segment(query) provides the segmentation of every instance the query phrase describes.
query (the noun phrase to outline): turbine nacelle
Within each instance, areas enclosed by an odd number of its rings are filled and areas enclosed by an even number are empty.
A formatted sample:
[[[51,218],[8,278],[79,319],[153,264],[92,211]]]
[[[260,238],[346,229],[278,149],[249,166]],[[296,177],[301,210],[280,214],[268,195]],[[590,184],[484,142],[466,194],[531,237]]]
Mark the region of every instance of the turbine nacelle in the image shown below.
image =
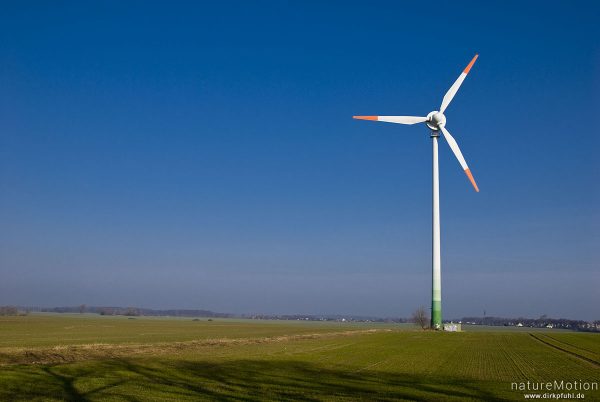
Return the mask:
[[[432,111],[427,115],[427,119],[426,124],[431,130],[435,131],[439,131],[446,123],[446,119],[445,115],[441,112],[437,111]]]

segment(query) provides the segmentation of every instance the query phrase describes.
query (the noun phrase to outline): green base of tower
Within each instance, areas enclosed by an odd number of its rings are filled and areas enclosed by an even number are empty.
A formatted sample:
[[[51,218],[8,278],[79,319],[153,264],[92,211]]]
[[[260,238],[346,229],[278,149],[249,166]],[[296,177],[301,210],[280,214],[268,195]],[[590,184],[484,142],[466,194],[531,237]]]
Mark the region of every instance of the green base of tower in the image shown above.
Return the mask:
[[[432,301],[431,320],[431,328],[434,329],[439,329],[439,330],[443,329],[442,324],[441,302],[442,301]]]

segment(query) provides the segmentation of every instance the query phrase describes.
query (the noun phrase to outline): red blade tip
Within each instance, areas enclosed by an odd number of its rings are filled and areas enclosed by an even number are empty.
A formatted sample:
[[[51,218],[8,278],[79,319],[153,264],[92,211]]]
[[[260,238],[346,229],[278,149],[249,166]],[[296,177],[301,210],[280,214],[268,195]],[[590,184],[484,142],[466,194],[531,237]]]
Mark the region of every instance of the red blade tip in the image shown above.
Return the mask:
[[[478,54],[476,54],[468,65],[464,70],[463,72],[467,75],[474,64],[478,57]]]
[[[471,169],[465,169],[465,172],[474,188],[476,192],[479,192],[478,186],[477,185],[470,170]]]

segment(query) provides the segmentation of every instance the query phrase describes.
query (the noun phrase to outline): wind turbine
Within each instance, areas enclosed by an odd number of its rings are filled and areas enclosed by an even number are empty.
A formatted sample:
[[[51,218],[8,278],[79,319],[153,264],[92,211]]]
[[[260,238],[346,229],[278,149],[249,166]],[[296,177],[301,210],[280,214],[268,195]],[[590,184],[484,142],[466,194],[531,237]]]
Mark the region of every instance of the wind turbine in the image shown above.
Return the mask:
[[[456,141],[445,127],[446,123],[445,111],[460,87],[478,57],[477,53],[444,96],[439,111],[432,111],[426,117],[408,116],[353,116],[354,119],[377,121],[411,125],[424,122],[431,131],[430,135],[433,145],[433,213],[432,254],[432,295],[431,318],[431,328],[440,329],[442,325],[441,302],[441,270],[440,247],[440,223],[439,198],[438,139],[440,130],[474,188],[479,193],[479,189]]]

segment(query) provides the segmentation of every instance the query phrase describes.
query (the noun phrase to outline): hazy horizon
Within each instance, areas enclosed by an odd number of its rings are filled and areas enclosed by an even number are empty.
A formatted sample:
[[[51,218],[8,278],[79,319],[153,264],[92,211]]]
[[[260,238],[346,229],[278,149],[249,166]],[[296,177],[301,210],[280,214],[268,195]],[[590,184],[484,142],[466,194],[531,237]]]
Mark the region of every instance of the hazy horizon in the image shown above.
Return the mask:
[[[55,300],[54,303],[43,302],[37,303],[3,303],[23,306],[54,307],[86,305],[91,306],[135,307],[161,310],[172,309],[201,309],[220,313],[243,314],[270,314],[277,315],[292,314],[323,315],[332,314],[383,317],[409,317],[417,307],[422,306],[429,310],[430,278],[419,275],[362,275],[358,274],[348,277],[344,283],[352,282],[351,290],[337,303],[331,295],[323,308],[313,307],[315,298],[322,299],[330,286],[336,286],[334,282],[338,282],[335,296],[340,294],[340,277],[331,277],[311,285],[312,278],[294,276],[284,279],[276,275],[264,275],[261,279],[248,283],[248,278],[239,278],[243,283],[225,283],[230,280],[225,276],[212,285],[216,290],[200,287],[203,292],[210,292],[202,297],[207,300],[205,304],[186,303],[187,296],[200,281],[184,286],[178,284],[178,288],[183,294],[179,302],[161,303],[145,302],[152,299],[152,293],[165,294],[165,288],[156,284],[152,288],[147,282],[137,289],[143,289],[140,295],[110,299],[103,295],[104,291],[89,287],[80,287],[73,293],[53,298],[46,295],[41,300]],[[446,287],[443,303],[444,320],[472,316],[490,316],[512,318],[524,317],[535,318],[545,315],[549,317],[591,321],[599,319],[593,305],[590,314],[570,314],[571,306],[562,309],[555,300],[564,300],[568,285],[550,292],[531,292],[529,288],[537,275],[532,275],[521,283],[513,285],[514,278],[508,278],[504,275],[497,275],[493,278],[470,276],[466,278],[454,274],[443,279]],[[489,293],[489,280],[495,280],[499,289],[506,287],[519,294],[528,294],[534,307],[522,306],[519,300],[508,300],[499,290]],[[269,290],[262,281],[274,277],[277,283],[289,285],[276,290]],[[385,306],[388,299],[410,298],[410,303]],[[249,308],[238,308],[240,297],[239,291],[251,302]],[[473,291],[466,294],[455,289],[464,289],[461,285],[467,278]],[[377,294],[377,299],[371,301],[370,308],[361,307],[361,303],[373,294]],[[556,280],[568,284],[570,275],[566,274]],[[592,280],[587,290],[593,294],[596,285]],[[578,311],[586,311],[583,298]],[[397,288],[403,290],[402,294],[395,294],[398,283],[403,284]],[[554,308],[536,309],[539,304]],[[468,306],[474,301],[482,301],[480,305]],[[493,308],[495,304],[502,303],[502,309]],[[235,300],[230,300],[229,294],[236,294]],[[122,288],[115,289],[117,293],[126,291]],[[229,287],[227,292],[219,294],[225,287]],[[283,304],[287,293],[289,301]],[[26,300],[17,296],[16,300]],[[360,293],[355,290],[361,288]]]

